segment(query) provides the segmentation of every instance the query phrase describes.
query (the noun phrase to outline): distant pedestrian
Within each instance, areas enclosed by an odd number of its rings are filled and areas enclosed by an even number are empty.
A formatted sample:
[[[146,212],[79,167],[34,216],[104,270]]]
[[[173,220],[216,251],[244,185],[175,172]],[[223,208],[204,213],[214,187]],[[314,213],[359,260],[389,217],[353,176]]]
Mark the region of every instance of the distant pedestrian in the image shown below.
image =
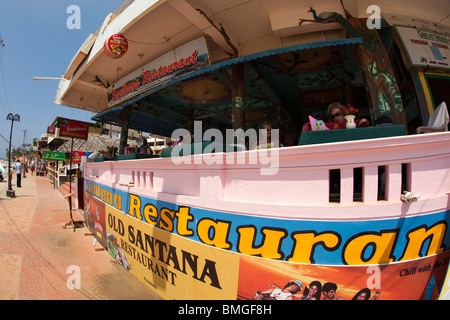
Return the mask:
[[[19,159],[17,159],[17,162],[15,166],[16,171],[17,187],[20,188],[21,188],[21,176],[22,166]]]

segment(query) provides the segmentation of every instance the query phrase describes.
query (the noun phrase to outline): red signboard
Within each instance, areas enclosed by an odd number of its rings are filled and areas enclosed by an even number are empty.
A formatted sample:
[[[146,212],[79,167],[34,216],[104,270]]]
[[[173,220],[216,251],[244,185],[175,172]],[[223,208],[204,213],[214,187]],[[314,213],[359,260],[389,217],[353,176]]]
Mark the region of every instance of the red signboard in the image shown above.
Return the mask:
[[[89,128],[89,124],[87,123],[82,122],[73,120],[65,119],[61,119],[60,126],[60,136],[63,137],[68,137],[86,140],[88,139]]]
[[[105,41],[104,46],[104,50],[107,55],[112,58],[116,59],[121,57],[127,52],[128,48],[128,42],[126,38],[122,35],[118,34],[114,34],[111,36]]]
[[[47,133],[51,134],[55,134],[56,130],[55,129],[57,128],[50,126],[48,126],[47,129]]]
[[[84,151],[72,151],[72,163],[81,163],[81,157],[84,156]]]

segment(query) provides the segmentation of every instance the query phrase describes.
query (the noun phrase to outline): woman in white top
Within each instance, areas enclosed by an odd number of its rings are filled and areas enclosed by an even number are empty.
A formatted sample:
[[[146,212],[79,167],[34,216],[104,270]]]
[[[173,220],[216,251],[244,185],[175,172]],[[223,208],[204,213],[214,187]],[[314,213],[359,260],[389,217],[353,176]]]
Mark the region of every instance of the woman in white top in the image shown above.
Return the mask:
[[[276,284],[272,283],[269,284],[270,287],[273,287],[273,289],[269,289],[261,292],[261,291],[256,292],[254,300],[294,300],[294,294],[302,290],[302,282],[298,280],[290,280],[283,289],[279,288]]]

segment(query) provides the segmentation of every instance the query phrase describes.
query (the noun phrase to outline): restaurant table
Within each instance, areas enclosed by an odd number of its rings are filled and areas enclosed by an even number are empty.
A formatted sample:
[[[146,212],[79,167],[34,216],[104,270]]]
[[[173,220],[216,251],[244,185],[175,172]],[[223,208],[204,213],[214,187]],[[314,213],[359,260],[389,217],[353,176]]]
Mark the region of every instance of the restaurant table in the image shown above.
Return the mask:
[[[404,125],[389,125],[391,126],[368,127],[362,128],[346,129],[326,130],[306,131],[302,132],[298,145],[304,145],[326,143],[346,141],[370,139],[389,137],[396,136],[401,136],[405,134],[405,130]]]

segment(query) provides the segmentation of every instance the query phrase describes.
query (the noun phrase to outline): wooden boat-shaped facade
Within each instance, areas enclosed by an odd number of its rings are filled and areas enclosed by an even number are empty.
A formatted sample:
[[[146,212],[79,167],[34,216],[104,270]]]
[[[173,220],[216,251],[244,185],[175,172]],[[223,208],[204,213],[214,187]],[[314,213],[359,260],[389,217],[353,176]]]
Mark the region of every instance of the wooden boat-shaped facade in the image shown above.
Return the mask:
[[[162,134],[187,128],[194,136],[193,143],[168,149],[156,158],[84,163],[84,207],[86,222],[100,243],[129,271],[165,299],[266,299],[265,293],[295,299],[322,299],[335,284],[336,295],[345,299],[436,299],[442,289],[450,258],[448,225],[450,212],[450,136],[448,132],[414,135],[415,116],[408,113],[415,109],[424,124],[437,104],[423,89],[427,72],[405,62],[405,72],[411,75],[411,82],[396,78],[402,68],[394,68],[388,59],[401,58],[405,48],[388,54],[376,31],[360,27],[365,21],[361,2],[343,1],[354,17],[337,1],[321,1],[313,13],[309,6],[299,7],[298,1],[216,1],[147,1],[130,1],[120,14],[102,26],[86,58],[59,86],[56,102],[72,107],[89,109],[98,113],[94,120],[125,124],[133,129]],[[383,115],[391,118],[395,125],[366,128],[301,132],[300,138],[290,126],[291,121],[300,129],[307,117],[345,93],[352,95],[346,103],[367,101],[363,112],[373,121]],[[279,124],[282,147],[263,150],[237,151],[236,145],[218,136],[212,143],[206,134],[217,124],[229,123],[228,130],[251,127],[256,119],[273,116],[273,124]],[[129,41],[129,51],[121,58],[113,60],[101,51],[104,40],[113,33],[123,34]],[[383,18],[391,23],[400,5],[391,7],[380,1],[380,8],[393,10]],[[432,70],[446,81],[448,69],[438,66]],[[449,40],[446,25],[435,25],[443,29],[433,33]],[[402,43],[396,26],[387,26],[394,31],[390,40]],[[89,77],[94,76],[104,84],[95,87]],[[407,98],[415,95],[414,108]],[[351,69],[354,77],[347,78],[346,72]],[[332,11],[332,16],[314,12]],[[417,93],[406,92],[407,84]]]

